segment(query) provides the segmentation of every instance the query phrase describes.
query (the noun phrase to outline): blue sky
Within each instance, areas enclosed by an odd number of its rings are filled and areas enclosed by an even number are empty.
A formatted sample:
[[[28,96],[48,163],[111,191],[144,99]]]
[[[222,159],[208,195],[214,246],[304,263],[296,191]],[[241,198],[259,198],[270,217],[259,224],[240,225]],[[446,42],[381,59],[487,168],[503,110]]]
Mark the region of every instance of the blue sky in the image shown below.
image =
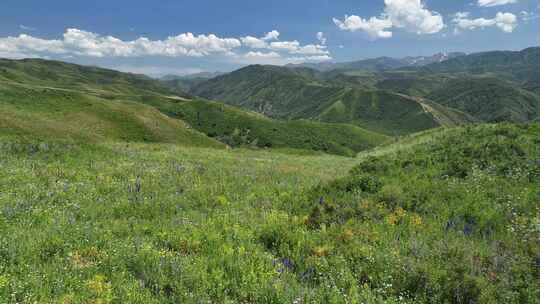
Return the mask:
[[[4,0],[0,14],[0,57],[18,58],[27,57],[42,57],[154,75],[169,74],[182,74],[201,71],[227,71],[249,64],[285,64],[291,62],[345,61],[382,56],[400,57],[432,54],[443,51],[473,52],[497,49],[518,49],[540,45],[540,0],[293,0],[256,1],[252,0],[142,1],[135,0],[81,1]]]

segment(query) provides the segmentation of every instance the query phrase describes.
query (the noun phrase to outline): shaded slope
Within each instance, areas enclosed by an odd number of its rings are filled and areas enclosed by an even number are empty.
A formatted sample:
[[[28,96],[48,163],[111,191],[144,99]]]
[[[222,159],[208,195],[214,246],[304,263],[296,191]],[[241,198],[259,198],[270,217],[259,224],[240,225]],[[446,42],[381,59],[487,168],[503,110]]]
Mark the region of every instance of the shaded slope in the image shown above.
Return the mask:
[[[271,120],[257,114],[201,100],[187,102],[189,98],[177,96],[159,82],[145,77],[113,71],[45,60],[2,60],[0,64],[0,112],[3,118],[0,124],[2,134],[19,135],[44,138],[67,138],[86,141],[167,142],[185,145],[225,147],[218,140],[232,146],[270,147],[305,149],[352,156],[358,152],[372,147],[386,140],[386,136],[363,130],[353,125],[335,125],[303,121],[286,122]],[[297,68],[297,77],[308,77],[311,71]],[[193,130],[190,124],[201,132]]]
[[[423,106],[416,101],[386,91],[364,90],[349,86],[345,86],[330,82],[325,82],[315,71],[308,69],[292,69],[270,66],[250,66],[228,74],[215,78],[196,87],[192,90],[193,94],[221,101],[261,113],[272,117],[284,119],[312,119],[335,123],[351,123],[372,130],[392,135],[408,134],[442,125],[431,114],[425,111]]]
[[[464,111],[481,120],[489,122],[509,121],[512,122],[525,122],[530,121],[537,117],[540,113],[540,96],[528,91],[522,89],[511,83],[496,78],[476,77],[465,77],[451,80],[446,83],[440,88],[430,92],[427,97],[443,105]]]
[[[274,66],[252,65],[228,74],[217,77],[194,87],[190,92],[195,95],[215,100],[223,101],[229,104],[238,106],[264,114],[271,117],[280,118],[304,118],[313,112],[313,108],[320,99],[330,99],[334,95],[339,93],[339,89],[325,86],[313,77],[315,71],[307,69],[292,69]]]
[[[303,120],[282,121],[268,118],[258,113],[248,111],[221,103],[203,100],[177,101],[164,98],[151,97],[140,101],[153,106],[172,117],[176,117],[187,122],[194,128],[233,147],[246,146],[265,148],[289,148],[319,151],[334,154],[352,156],[359,152],[386,142],[390,138],[381,134],[365,130],[357,126],[344,124],[332,124]]]

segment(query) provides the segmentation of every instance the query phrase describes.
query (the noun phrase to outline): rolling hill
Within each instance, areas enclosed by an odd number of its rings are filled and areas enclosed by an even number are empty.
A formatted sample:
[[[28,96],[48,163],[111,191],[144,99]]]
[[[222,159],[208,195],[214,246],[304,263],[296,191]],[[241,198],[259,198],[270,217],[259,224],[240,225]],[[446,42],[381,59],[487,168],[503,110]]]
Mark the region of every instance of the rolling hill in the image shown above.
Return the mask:
[[[36,86],[62,88],[98,94],[131,95],[145,95],[149,94],[170,95],[181,95],[180,91],[173,91],[158,81],[147,76],[135,74],[118,72],[113,70],[95,67],[78,65],[64,62],[39,59],[30,59],[16,60],[0,59],[0,81],[5,82],[24,83]]]
[[[25,137],[45,139],[67,139],[79,142],[139,142],[172,143],[193,146],[224,148],[223,144],[192,129],[183,121],[168,117],[153,107],[127,100],[121,100],[115,101],[80,92],[20,85],[0,83],[0,135],[15,137]]]
[[[377,286],[381,280],[367,274],[375,268],[378,272],[389,271],[388,277],[396,294],[415,294],[413,303],[502,303],[501,299],[510,289],[512,302],[536,303],[536,291],[540,286],[538,281],[540,248],[537,238],[540,234],[537,225],[540,214],[537,201],[540,197],[539,125],[522,125],[498,124],[430,131],[360,155],[361,161],[347,176],[314,188],[310,208],[305,223],[314,231],[323,231],[330,227],[342,232],[341,238],[361,238],[371,246],[374,260],[360,258],[349,264],[349,271],[365,272],[359,275],[367,286]],[[340,254],[354,256],[362,242],[349,246],[340,246],[338,237],[335,243],[327,240],[325,248],[331,252],[338,247]],[[459,296],[459,301],[447,300],[449,295],[455,299]],[[506,271],[510,269],[520,269],[519,273]],[[380,259],[381,256],[394,256],[388,259]],[[281,247],[278,252],[285,254]]]
[[[359,152],[387,142],[390,138],[382,134],[366,130],[350,124],[333,124],[307,120],[278,120],[270,118],[258,113],[225,104],[202,99],[182,100],[153,96],[137,98],[137,101],[157,109],[169,116],[186,122],[193,128],[232,147],[243,147],[309,150],[341,155],[352,156]]]
[[[339,124],[329,124],[313,121],[278,121],[248,111],[201,99],[191,99],[185,93],[178,96],[159,81],[142,76],[45,60],[2,60],[0,71],[0,114],[3,118],[0,122],[0,134],[17,136],[21,135],[42,138],[61,138],[86,141],[149,142],[175,143],[185,145],[216,147],[225,147],[224,143],[233,147],[287,148],[303,150],[312,150],[350,156],[389,140],[386,136],[351,125]]]
[[[504,121],[515,122],[526,122],[531,121],[540,114],[540,96],[532,92],[520,88],[514,84],[496,78],[480,77],[463,77],[448,81],[440,88],[429,93],[427,97],[443,105],[453,108],[459,109],[483,121],[490,122],[500,122]]]
[[[408,134],[443,125],[437,118],[450,115],[456,117],[453,121],[459,124],[469,122],[470,118],[462,113],[442,106],[428,109],[416,100],[387,91],[362,89],[324,80],[316,71],[304,68],[300,69],[293,69],[282,67],[255,65],[212,79],[193,88],[190,92],[206,98],[223,101],[229,104],[245,108],[272,117],[282,119],[309,119],[335,123],[351,123],[367,129],[391,135]]]

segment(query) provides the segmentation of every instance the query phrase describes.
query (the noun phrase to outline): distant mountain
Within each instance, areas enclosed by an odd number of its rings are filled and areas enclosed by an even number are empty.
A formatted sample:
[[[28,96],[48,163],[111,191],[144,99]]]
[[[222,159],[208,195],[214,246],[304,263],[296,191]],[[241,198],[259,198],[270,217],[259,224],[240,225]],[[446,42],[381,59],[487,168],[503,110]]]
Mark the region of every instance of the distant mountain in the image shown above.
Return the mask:
[[[354,70],[377,71],[382,71],[396,69],[404,67],[413,67],[424,66],[429,64],[441,62],[454,58],[467,55],[465,53],[454,52],[450,53],[439,53],[432,56],[427,56],[409,57],[401,58],[381,57],[350,62],[332,63],[331,62],[315,63],[289,64],[288,67],[306,67],[325,72],[335,70]]]
[[[430,64],[420,69],[427,72],[444,72],[448,73],[465,72],[477,74],[489,72],[504,72],[518,76],[528,76],[529,70],[538,68],[540,65],[540,47],[532,47],[519,51],[496,51],[476,53],[465,56],[456,57],[442,62]]]
[[[225,148],[224,143],[233,147],[250,147],[311,150],[354,157],[358,152],[386,142],[390,137],[349,124],[334,124],[303,120],[287,121],[275,120],[250,111],[207,100],[179,96],[159,81],[143,76],[47,60],[0,60],[0,136],[92,142],[142,142],[171,143],[188,146]],[[298,75],[310,73],[304,69],[298,69]]]
[[[514,84],[497,78],[479,77],[463,77],[450,80],[438,89],[429,93],[428,98],[446,106],[461,110],[483,121],[490,122],[498,122],[507,121],[520,123],[531,121],[540,115],[540,96],[532,92],[520,88]]]
[[[470,121],[470,117],[463,113],[452,110],[443,106],[435,107],[427,106],[417,99],[410,98],[387,91],[375,90],[367,90],[346,86],[342,86],[320,79],[318,72],[307,68],[291,68],[272,66],[252,65],[236,71],[232,73],[220,76],[195,86],[190,92],[195,95],[224,102],[258,112],[273,118],[288,119],[309,119],[335,123],[351,123],[367,129],[391,135],[407,134],[447,124],[453,125]],[[453,116],[454,119],[441,119],[439,118]]]
[[[224,74],[224,73],[217,71],[215,72],[203,72],[195,73],[184,75],[174,75],[172,74],[166,75],[160,78],[161,80],[165,81],[179,79],[197,79],[201,78],[208,79],[216,77]]]
[[[173,90],[188,91],[194,86],[207,80],[221,75],[224,73],[218,72],[203,72],[181,76],[175,75],[167,75],[159,79],[163,84]]]
[[[540,93],[540,47],[532,47],[519,51],[496,51],[479,53],[463,56],[442,62],[428,65],[417,69],[417,71],[425,74],[434,73],[465,73],[475,75],[484,75],[506,79],[514,82],[526,89]]]
[[[105,91],[115,94],[131,94],[142,95],[146,94],[179,95],[183,94],[179,91],[174,92],[159,81],[143,75],[119,72],[117,71],[95,67],[79,65],[57,61],[38,59],[28,59],[18,60],[0,59],[0,81],[5,81],[21,83],[28,83],[34,85],[47,86],[72,90],[79,90],[89,92],[101,92]]]
[[[448,53],[444,52],[445,53],[438,53],[434,55],[430,56],[407,57],[401,59],[406,62],[408,66],[424,66],[429,64],[438,63],[455,58],[466,56],[466,53],[458,52],[452,52]]]

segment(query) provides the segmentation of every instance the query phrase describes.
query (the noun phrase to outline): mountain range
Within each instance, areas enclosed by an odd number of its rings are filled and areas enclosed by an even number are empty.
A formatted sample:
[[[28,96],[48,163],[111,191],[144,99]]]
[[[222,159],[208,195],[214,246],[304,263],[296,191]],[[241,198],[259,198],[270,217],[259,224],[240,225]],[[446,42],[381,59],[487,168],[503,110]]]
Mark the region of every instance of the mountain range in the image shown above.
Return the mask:
[[[335,63],[333,62],[311,63],[293,64],[289,64],[288,67],[306,67],[320,71],[343,70],[356,70],[377,71],[381,71],[407,67],[417,67],[445,61],[449,59],[465,56],[465,53],[457,52],[442,52],[429,56],[412,56],[401,58],[383,57],[373,58],[355,61]]]
[[[350,123],[390,135],[408,134],[438,126],[468,123],[473,121],[482,122],[528,122],[540,117],[540,96],[538,92],[540,76],[540,48],[529,48],[519,52],[507,51],[488,52],[466,55],[457,53],[453,56],[433,56],[440,59],[428,64],[417,66],[412,65],[389,68],[395,60],[375,59],[355,66],[351,64],[336,66],[332,69],[314,69],[302,66],[277,67],[273,66],[250,66],[197,84],[188,92],[205,98],[219,100],[280,119],[294,119],[303,118],[331,122]]]
[[[89,141],[126,141],[191,143],[195,145],[230,147],[287,148],[318,151],[351,156],[358,152],[388,141],[391,137],[407,135],[439,127],[450,127],[473,123],[505,121],[523,123],[540,120],[540,48],[529,48],[522,51],[498,51],[466,55],[458,53],[440,54],[427,58],[377,59],[316,69],[303,66],[287,66],[251,65],[226,74],[199,74],[182,77],[170,76],[159,79],[105,69],[40,59],[0,60],[0,134],[62,138],[83,138]]]

